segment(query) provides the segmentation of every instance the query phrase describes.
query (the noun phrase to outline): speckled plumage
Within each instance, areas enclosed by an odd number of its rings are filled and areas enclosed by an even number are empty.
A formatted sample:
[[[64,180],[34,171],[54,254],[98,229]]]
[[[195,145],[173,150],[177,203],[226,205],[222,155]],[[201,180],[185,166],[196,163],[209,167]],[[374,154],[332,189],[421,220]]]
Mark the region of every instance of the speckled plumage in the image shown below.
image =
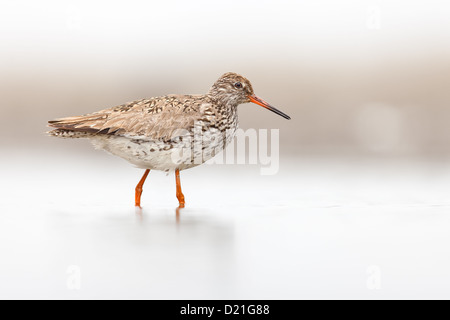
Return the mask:
[[[89,138],[96,148],[102,149],[121,157],[141,168],[167,171],[178,168],[181,170],[201,164],[209,159],[230,142],[238,126],[237,107],[239,103],[248,102],[247,95],[254,93],[249,81],[240,75],[232,73],[227,73],[220,78],[205,95],[169,95],[138,100],[86,115],[70,117],[49,121],[49,126],[56,128],[48,133],[54,136],[65,138]],[[183,148],[200,149],[193,146],[195,129],[203,134],[201,162],[197,161],[189,163],[188,159],[182,159],[180,163],[174,163],[172,155],[178,149]],[[242,83],[244,95],[233,94],[233,85],[236,81]],[[195,155],[192,151],[191,156],[192,160]],[[208,135],[212,137],[208,142]]]
[[[63,138],[89,138],[96,148],[104,150],[122,158],[143,169],[153,169],[167,171],[175,170],[178,176],[178,171],[196,166],[210,159],[223,149],[233,138],[238,125],[237,106],[243,103],[254,102],[279,114],[288,119],[289,117],[253,95],[253,89],[249,81],[241,75],[234,73],[226,73],[219,78],[206,95],[169,95],[138,100],[93,113],[80,116],[68,117],[49,121],[49,126],[55,128],[49,132],[50,135]],[[140,201],[136,200],[137,206]]]

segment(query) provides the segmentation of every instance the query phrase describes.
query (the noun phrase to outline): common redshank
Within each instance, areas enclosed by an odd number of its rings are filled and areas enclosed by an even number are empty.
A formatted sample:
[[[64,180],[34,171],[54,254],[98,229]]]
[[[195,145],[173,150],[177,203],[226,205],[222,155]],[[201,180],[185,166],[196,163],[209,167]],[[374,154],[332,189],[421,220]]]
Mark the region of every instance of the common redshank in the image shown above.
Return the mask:
[[[50,121],[49,126],[56,129],[49,131],[50,135],[63,138],[88,138],[98,148],[120,157],[146,171],[135,188],[135,205],[140,208],[140,202],[144,183],[151,170],[174,171],[176,180],[176,195],[181,208],[185,206],[185,199],[181,189],[179,171],[196,166],[212,158],[232,140],[238,126],[237,105],[244,103],[253,102],[287,119],[291,118],[255,95],[251,83],[244,77],[235,73],[225,73],[213,85],[206,95],[169,95],[138,100],[86,115],[62,118]]]

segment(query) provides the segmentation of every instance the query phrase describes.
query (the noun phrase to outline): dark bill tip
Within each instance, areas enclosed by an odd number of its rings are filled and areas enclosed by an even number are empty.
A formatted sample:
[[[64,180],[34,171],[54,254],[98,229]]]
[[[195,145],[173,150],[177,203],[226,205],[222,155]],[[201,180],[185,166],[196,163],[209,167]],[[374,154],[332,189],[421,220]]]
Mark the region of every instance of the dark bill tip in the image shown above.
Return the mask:
[[[279,115],[288,120],[292,119],[286,114],[272,106],[268,103],[261,99],[255,95],[249,95],[248,97],[252,103],[254,103],[259,105]]]

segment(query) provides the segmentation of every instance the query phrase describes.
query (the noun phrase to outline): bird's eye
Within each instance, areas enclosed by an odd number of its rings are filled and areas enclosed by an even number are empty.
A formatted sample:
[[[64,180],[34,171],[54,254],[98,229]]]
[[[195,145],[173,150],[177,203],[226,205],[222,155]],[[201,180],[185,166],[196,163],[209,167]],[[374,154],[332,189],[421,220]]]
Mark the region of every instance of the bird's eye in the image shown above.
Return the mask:
[[[234,87],[239,89],[242,88],[242,84],[240,82],[236,82],[234,85]]]

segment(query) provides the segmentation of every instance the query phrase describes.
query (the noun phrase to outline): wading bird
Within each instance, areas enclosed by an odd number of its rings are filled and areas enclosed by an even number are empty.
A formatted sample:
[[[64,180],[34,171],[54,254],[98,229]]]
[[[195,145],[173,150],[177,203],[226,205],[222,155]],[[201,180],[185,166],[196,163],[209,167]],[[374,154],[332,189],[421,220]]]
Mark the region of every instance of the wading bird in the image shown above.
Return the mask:
[[[226,73],[215,82],[207,94],[201,95],[169,95],[138,100],[111,108],[85,115],[62,118],[47,122],[54,130],[48,131],[50,135],[63,138],[89,138],[95,147],[120,157],[146,171],[135,188],[135,205],[139,207],[144,182],[151,170],[174,171],[176,179],[176,194],[180,207],[184,207],[185,199],[181,189],[179,171],[196,166],[210,159],[219,151],[225,148],[233,138],[238,125],[237,106],[244,103],[253,102],[287,119],[290,117],[256,96],[249,80],[236,73]],[[197,134],[203,136],[199,140]]]

